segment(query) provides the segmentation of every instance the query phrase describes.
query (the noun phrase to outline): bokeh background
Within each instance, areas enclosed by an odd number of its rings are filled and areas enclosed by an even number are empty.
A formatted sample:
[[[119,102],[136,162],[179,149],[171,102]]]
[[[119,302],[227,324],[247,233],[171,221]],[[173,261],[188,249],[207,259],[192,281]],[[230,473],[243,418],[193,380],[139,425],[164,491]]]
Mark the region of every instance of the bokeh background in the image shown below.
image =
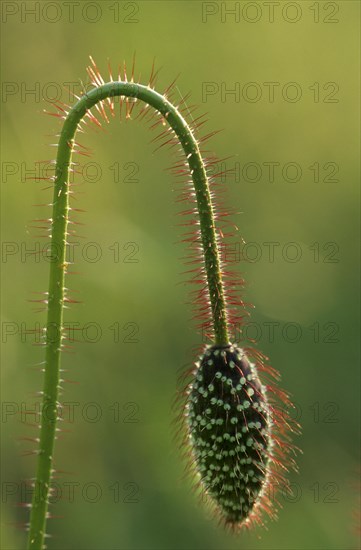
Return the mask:
[[[49,262],[27,253],[45,244],[26,224],[42,214],[32,205],[51,201],[51,191],[41,191],[45,185],[27,179],[36,161],[54,158],[58,120],[41,115],[48,99],[61,93],[60,100],[69,101],[63,85],[87,83],[85,68],[91,53],[105,73],[108,57],[114,66],[137,55],[137,67],[146,82],[154,56],[160,70],[159,87],[163,90],[179,72],[178,95],[192,91],[191,101],[209,114],[208,130],[223,129],[208,145],[220,157],[233,156],[226,164],[237,172],[229,178],[228,202],[242,212],[234,220],[248,245],[247,260],[235,263],[248,282],[244,296],[255,305],[247,332],[282,374],[282,385],[292,393],[303,432],[296,442],[304,453],[298,459],[300,474],[291,474],[293,497],[282,496],[278,522],[268,522],[268,529],[233,537],[218,527],[192,493],[190,483],[182,479],[183,465],[174,443],[171,406],[179,373],[202,338],[189,320],[188,288],[181,284],[183,267],[173,180],[165,170],[173,159],[165,148],[155,154],[149,130],[141,123],[112,123],[102,135],[90,131],[80,140],[95,151],[81,177],[77,206],[86,210],[74,258],[76,275],[67,280],[83,302],[66,312],[66,320],[88,327],[74,353],[63,356],[64,376],[77,384],[67,384],[63,399],[69,405],[55,454],[56,467],[65,472],[57,481],[62,497],[50,510],[57,518],[48,523],[49,550],[254,549],[358,549],[359,465],[359,290],[358,180],[359,2],[279,2],[272,10],[266,2],[100,2],[47,2],[2,2],[2,238],[2,504],[1,549],[24,549],[26,537],[19,524],[27,521],[27,511],[20,507],[24,481],[35,474],[35,456],[23,456],[33,445],[18,438],[36,436],[36,428],[25,425],[21,409],[34,407],[34,392],[41,390],[42,374],[34,368],[42,359],[42,350],[25,331],[45,322],[45,313],[36,313],[30,299],[47,288]],[[275,163],[274,179],[269,177],[269,163]],[[269,257],[270,243],[275,243],[273,262]],[[224,94],[234,88],[239,95]],[[268,94],[274,85],[274,99]]]

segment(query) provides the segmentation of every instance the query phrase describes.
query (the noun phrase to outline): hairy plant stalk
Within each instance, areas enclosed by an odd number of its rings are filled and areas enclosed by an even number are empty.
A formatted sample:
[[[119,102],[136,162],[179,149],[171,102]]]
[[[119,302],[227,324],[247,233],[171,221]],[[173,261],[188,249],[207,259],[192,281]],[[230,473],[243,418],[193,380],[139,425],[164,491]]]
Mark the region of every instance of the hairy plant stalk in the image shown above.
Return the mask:
[[[91,108],[101,101],[118,96],[140,100],[148,104],[161,114],[176,134],[183,149],[188,163],[195,190],[204,257],[204,262],[213,319],[214,343],[219,346],[225,346],[229,344],[226,307],[216,235],[213,211],[207,175],[197,142],[191,130],[177,108],[170,103],[165,96],[161,95],[149,87],[132,82],[112,81],[96,88],[82,96],[69,112],[66,118],[61,133],[57,153],[53,205],[51,242],[52,257],[49,282],[47,314],[45,373],[37,473],[31,509],[29,537],[29,550],[43,550],[45,531],[57,420],[60,359],[63,335],[63,310],[65,298],[64,283],[67,266],[66,257],[68,217],[69,213],[69,173],[74,145],[74,139],[79,123]]]

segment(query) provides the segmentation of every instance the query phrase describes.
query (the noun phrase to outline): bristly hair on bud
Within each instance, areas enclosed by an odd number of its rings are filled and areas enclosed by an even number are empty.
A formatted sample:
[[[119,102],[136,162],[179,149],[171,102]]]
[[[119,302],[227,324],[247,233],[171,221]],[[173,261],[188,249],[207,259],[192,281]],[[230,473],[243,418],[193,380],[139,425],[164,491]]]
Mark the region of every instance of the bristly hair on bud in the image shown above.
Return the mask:
[[[258,525],[265,526],[265,514],[275,520],[279,505],[278,493],[290,491],[285,475],[290,467],[297,470],[293,456],[298,449],[290,442],[290,433],[298,431],[299,426],[288,416],[292,405],[287,394],[276,387],[274,382],[279,378],[278,372],[266,364],[266,357],[252,348],[243,348],[230,344],[225,346],[207,345],[192,368],[182,374],[181,379],[184,389],[179,391],[176,403],[180,411],[178,417],[180,424],[178,436],[183,455],[187,460],[186,474],[198,480],[195,487],[222,524],[235,532]],[[261,378],[267,379],[267,383],[262,383]]]
[[[69,178],[79,172],[78,163],[73,162],[74,154],[89,158],[90,150],[79,142],[77,135],[89,127],[99,130],[113,118],[145,120],[159,134],[151,141],[156,142],[156,149],[168,146],[177,157],[170,171],[182,185],[177,202],[187,205],[181,213],[185,218],[180,225],[186,227],[182,240],[186,248],[187,280],[193,287],[191,299],[196,327],[210,344],[201,351],[199,362],[184,374],[187,379],[184,389],[178,393],[181,445],[182,450],[191,460],[190,470],[198,477],[197,485],[210,497],[210,501],[222,521],[236,530],[240,527],[263,523],[261,510],[274,517],[276,487],[286,488],[284,474],[289,465],[295,466],[291,456],[295,449],[290,442],[291,422],[285,409],[290,405],[288,395],[276,387],[277,372],[267,365],[267,359],[256,350],[234,346],[244,318],[248,313],[242,295],[244,280],[228,267],[234,260],[226,247],[238,229],[227,219],[232,212],[221,200],[224,177],[230,171],[221,169],[225,159],[219,159],[202,148],[217,131],[199,135],[206,122],[204,115],[193,117],[196,107],[188,104],[188,97],[175,92],[175,79],[161,94],[155,90],[157,74],[153,65],[148,82],[142,85],[135,76],[135,59],[129,72],[125,63],[114,73],[109,63],[107,78],[103,78],[94,60],[90,58],[91,63],[87,70],[91,88],[75,98],[75,103],[71,106],[58,101],[51,102],[56,112],[47,113],[62,121],[57,147],[56,160],[41,161],[47,177],[41,175],[35,180],[48,182],[45,189],[52,189],[52,198],[37,206],[50,207],[53,211],[33,220],[33,228],[41,232],[39,237],[51,239],[51,258],[48,290],[34,299],[38,311],[47,310],[47,328],[38,335],[45,350],[43,391],[38,393],[42,400],[42,410],[50,414],[41,415],[40,436],[34,439],[38,463],[35,483],[40,489],[32,495],[28,550],[43,550],[48,512],[50,485],[55,472],[52,466],[58,419],[59,397],[64,382],[71,382],[61,378],[61,353],[71,351],[74,339],[64,325],[63,318],[64,309],[79,302],[65,283],[68,276],[77,273],[69,269],[66,253],[72,238],[77,237],[76,228],[83,225],[77,217],[85,211],[73,204],[78,185]]]

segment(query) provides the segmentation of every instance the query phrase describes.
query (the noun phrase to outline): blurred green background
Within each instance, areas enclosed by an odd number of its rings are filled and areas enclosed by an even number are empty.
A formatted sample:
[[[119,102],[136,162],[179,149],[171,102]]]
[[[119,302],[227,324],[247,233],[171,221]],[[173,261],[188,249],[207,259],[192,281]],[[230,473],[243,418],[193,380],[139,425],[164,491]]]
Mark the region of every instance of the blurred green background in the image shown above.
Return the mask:
[[[26,223],[43,213],[31,205],[52,201],[50,191],[41,191],[43,185],[24,179],[36,161],[54,158],[58,120],[40,114],[46,103],[41,99],[61,92],[63,102],[69,100],[62,84],[87,82],[85,67],[91,53],[105,74],[108,57],[114,67],[125,59],[129,65],[136,50],[138,70],[146,83],[154,56],[160,67],[159,88],[164,89],[180,71],[179,94],[193,93],[190,101],[209,113],[207,130],[224,129],[208,145],[220,157],[232,156],[226,166],[237,170],[229,179],[228,202],[243,212],[234,219],[249,246],[249,260],[235,264],[247,281],[246,298],[255,305],[247,332],[282,374],[282,385],[292,393],[303,432],[296,442],[302,449],[298,475],[291,475],[293,497],[282,496],[278,522],[268,522],[268,529],[234,537],[219,528],[192,494],[191,485],[182,479],[183,466],[174,443],[171,406],[178,374],[201,338],[189,321],[188,288],[182,285],[178,222],[174,179],[165,171],[173,158],[165,148],[154,154],[153,136],[143,123],[112,123],[102,135],[89,131],[80,141],[95,151],[86,172],[76,206],[87,210],[79,233],[85,235],[75,250],[75,270],[82,274],[68,278],[70,288],[77,289],[83,303],[67,311],[65,320],[88,326],[83,342],[75,345],[76,353],[63,356],[65,375],[78,384],[67,384],[63,400],[71,405],[62,425],[66,431],[56,445],[55,467],[66,472],[57,480],[63,497],[50,511],[61,519],[50,520],[48,548],[85,550],[192,549],[358,549],[359,346],[358,132],[359,118],[358,99],[358,2],[280,2],[271,9],[266,2],[74,2],[72,11],[67,2],[2,2],[2,126],[5,134],[2,144],[2,273],[2,550],[25,547],[25,534],[17,524],[27,521],[27,511],[15,504],[21,500],[22,481],[35,475],[35,458],[21,455],[33,446],[19,437],[34,437],[37,429],[23,425],[24,417],[16,412],[35,403],[33,392],[41,390],[41,374],[31,367],[42,361],[42,351],[29,335],[21,337],[20,331],[45,322],[45,314],[33,312],[32,292],[46,291],[49,264],[25,253],[46,241],[32,237]],[[269,163],[275,163],[274,182],[269,176]],[[269,257],[270,242],[275,243],[274,262]],[[238,96],[224,94],[238,86]],[[290,261],[297,250],[299,261]],[[25,10],[40,10],[33,16]],[[275,96],[270,99],[271,81]],[[292,102],[294,92],[302,95]]]

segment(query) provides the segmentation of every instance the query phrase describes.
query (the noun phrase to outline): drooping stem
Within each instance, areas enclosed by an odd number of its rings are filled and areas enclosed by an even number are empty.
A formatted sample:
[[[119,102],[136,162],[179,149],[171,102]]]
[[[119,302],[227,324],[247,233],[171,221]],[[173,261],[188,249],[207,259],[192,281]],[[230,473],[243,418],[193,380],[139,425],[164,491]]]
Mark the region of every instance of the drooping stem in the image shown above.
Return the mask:
[[[207,175],[197,142],[190,128],[178,110],[166,98],[147,86],[126,82],[109,82],[85,94],[71,109],[64,123],[61,133],[57,152],[52,222],[52,260],[50,264],[46,342],[45,374],[37,473],[31,511],[29,537],[29,550],[42,550],[43,546],[52,468],[52,462],[57,420],[60,356],[62,340],[62,327],[64,296],[64,282],[66,270],[66,245],[69,208],[69,170],[74,144],[74,139],[79,122],[93,106],[104,99],[118,96],[136,98],[148,104],[159,112],[166,120],[177,136],[186,156],[195,190],[204,256],[204,263],[212,312],[215,344],[228,345],[228,335],[225,298],[220,266],[220,259],[217,244],[213,211]]]

